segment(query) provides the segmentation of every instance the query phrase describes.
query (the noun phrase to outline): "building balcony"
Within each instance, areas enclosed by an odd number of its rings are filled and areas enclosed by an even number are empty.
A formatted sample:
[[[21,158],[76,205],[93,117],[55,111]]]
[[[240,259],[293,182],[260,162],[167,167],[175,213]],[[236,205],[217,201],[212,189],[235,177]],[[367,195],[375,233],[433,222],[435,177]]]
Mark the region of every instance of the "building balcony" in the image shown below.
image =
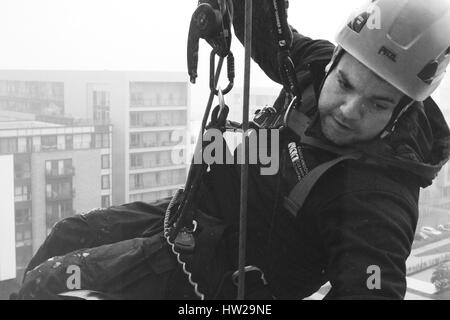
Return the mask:
[[[150,111],[154,112],[159,111],[187,111],[188,107],[186,103],[185,105],[181,105],[179,106],[175,105],[165,106],[141,106],[131,105],[129,109],[130,112],[141,112]]]
[[[130,149],[141,149],[160,148],[169,148],[170,151],[170,147],[185,147],[185,145],[182,140],[178,141],[168,141],[150,142],[130,143]]]
[[[171,100],[166,100],[162,99],[158,101],[159,100],[141,99],[137,99],[133,100],[130,100],[130,107],[133,108],[157,107],[180,107],[188,105],[185,99]]]
[[[62,220],[69,217],[77,215],[75,210],[66,210],[68,211],[64,211],[55,213],[47,213],[46,218],[46,222],[49,227]]]
[[[21,203],[22,206],[28,207],[29,203],[32,201],[31,196],[32,195],[16,195],[14,199],[15,203]]]
[[[31,230],[32,230],[32,222],[30,221],[25,221],[23,222],[16,222],[15,226],[16,230],[16,231]]]
[[[156,192],[161,191],[174,190],[178,189],[184,185],[183,183],[178,183],[180,184],[163,185],[154,187],[148,187],[134,188],[130,186],[129,193],[129,195],[141,194],[142,193]]]
[[[16,184],[25,185],[30,185],[31,183],[31,173],[29,172],[23,173],[15,172],[14,176],[15,182]]]
[[[155,190],[157,191],[163,189],[177,188],[185,183],[185,179],[183,176],[183,179],[179,179],[167,180],[160,179],[151,183],[144,184],[142,182],[138,184],[130,183],[129,190],[130,191]]]
[[[145,122],[131,123],[130,125],[130,129],[138,129],[142,128],[151,129],[158,129],[162,130],[163,129],[167,130],[167,128],[184,129],[186,129],[187,125],[186,121],[179,123],[178,122],[174,123],[166,122]]]
[[[130,174],[134,174],[150,172],[155,172],[180,169],[184,169],[188,166],[187,165],[186,163],[178,164],[171,164],[168,162],[164,163],[163,165],[163,163],[151,165],[142,165],[130,166],[129,172]]]
[[[55,192],[47,193],[46,196],[46,200],[49,201],[59,201],[70,200],[74,198],[75,196],[75,190],[70,191],[72,192],[60,192],[62,193]]]
[[[15,172],[15,176],[14,174],[15,179],[30,179],[31,177],[31,172]]]
[[[64,98],[62,95],[58,96],[51,95],[37,94],[31,94],[27,92],[10,92],[12,93],[4,94],[0,94],[0,100],[21,101],[45,102],[51,102],[63,104],[64,102]]]
[[[32,240],[30,239],[26,239],[28,240],[16,240],[16,248],[27,247],[31,247],[32,245]],[[26,267],[26,265],[22,266],[25,267]],[[31,260],[31,257],[30,258]]]
[[[74,167],[71,167],[67,168],[63,168],[65,169],[61,172],[58,170],[54,170],[46,171],[46,178],[51,178],[55,179],[60,178],[64,178],[73,177],[75,174],[75,169]]]

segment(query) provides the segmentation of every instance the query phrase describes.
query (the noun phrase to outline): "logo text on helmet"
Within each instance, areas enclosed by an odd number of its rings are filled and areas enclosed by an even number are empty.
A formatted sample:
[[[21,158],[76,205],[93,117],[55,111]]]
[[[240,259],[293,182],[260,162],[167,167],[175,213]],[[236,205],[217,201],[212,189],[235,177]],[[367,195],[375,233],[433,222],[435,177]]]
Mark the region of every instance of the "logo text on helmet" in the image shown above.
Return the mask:
[[[384,46],[382,46],[378,52],[378,54],[385,56],[394,62],[397,62],[397,55],[396,53],[389,49]]]
[[[373,29],[380,30],[381,28],[381,10],[375,3],[371,3],[366,10],[359,14],[352,16],[348,25],[349,28],[358,33],[360,33],[362,29],[366,26],[370,30],[375,30]]]

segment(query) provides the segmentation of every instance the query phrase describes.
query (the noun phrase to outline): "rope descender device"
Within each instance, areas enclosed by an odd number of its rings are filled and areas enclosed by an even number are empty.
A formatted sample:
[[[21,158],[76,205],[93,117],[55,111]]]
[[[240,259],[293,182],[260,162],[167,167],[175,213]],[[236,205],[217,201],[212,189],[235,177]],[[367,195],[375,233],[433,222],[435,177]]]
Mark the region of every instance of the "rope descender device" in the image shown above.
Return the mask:
[[[222,58],[227,57],[230,53],[232,34],[231,29],[233,13],[233,6],[231,0],[200,0],[197,8],[193,14],[191,20],[188,39],[187,52],[187,59],[188,71],[191,83],[195,84],[197,75],[199,43],[200,39],[204,39],[210,44],[213,49],[214,54]]]

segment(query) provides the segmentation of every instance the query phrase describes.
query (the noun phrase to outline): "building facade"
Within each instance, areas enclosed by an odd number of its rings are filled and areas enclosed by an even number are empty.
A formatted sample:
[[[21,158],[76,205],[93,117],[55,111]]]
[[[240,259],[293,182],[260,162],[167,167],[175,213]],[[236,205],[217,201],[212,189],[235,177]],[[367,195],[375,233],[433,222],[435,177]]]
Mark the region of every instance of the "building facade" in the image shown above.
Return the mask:
[[[0,110],[35,114],[39,120],[64,121],[70,119],[77,124],[109,124],[113,126],[112,164],[114,168],[110,182],[113,186],[111,204],[116,205],[132,201],[151,201],[171,195],[185,182],[187,167],[187,151],[188,143],[190,92],[185,73],[98,71],[9,71],[0,71]]]
[[[0,281],[16,278],[21,279],[24,271],[32,256],[43,242],[54,224],[64,218],[88,211],[92,208],[109,205],[112,194],[111,173],[111,153],[112,125],[86,126],[70,126],[38,121],[26,120],[28,121],[0,121],[0,160],[3,164],[0,168],[2,179],[2,201],[1,224],[4,231],[0,235],[1,250],[6,256],[1,256]]]
[[[189,119],[190,91],[185,75],[181,73],[85,71],[9,71],[0,71],[0,168],[2,179],[0,186],[2,193],[0,225],[0,293],[14,291],[20,282],[29,260],[43,242],[54,223],[66,217],[86,212],[93,208],[106,207],[133,201],[152,201],[172,195],[185,181],[187,168],[187,137]]]

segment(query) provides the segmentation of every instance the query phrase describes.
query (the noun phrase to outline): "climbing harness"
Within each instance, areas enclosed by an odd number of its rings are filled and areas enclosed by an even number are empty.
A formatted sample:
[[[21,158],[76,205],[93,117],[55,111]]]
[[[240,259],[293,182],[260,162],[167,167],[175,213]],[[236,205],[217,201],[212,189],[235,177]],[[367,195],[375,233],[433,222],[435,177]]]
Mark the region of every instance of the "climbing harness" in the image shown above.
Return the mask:
[[[191,82],[195,83],[197,76],[199,38],[205,39],[213,48],[210,55],[210,74],[209,79],[210,95],[202,122],[195,152],[201,152],[210,144],[202,137],[211,129],[218,129],[224,132],[229,109],[225,103],[224,96],[231,91],[234,85],[235,71],[234,57],[230,49],[231,42],[232,2],[228,0],[221,0],[217,1],[200,1],[198,6],[192,17],[189,34],[187,51],[188,65],[188,71]],[[172,199],[166,211],[164,222],[164,235],[168,244],[171,248],[194,290],[198,298],[205,299],[205,294],[200,291],[198,283],[193,280],[192,274],[188,269],[186,263],[183,259],[182,254],[193,254],[195,250],[195,234],[197,230],[197,223],[195,219],[195,200],[202,178],[208,167],[201,156],[202,163],[195,163],[196,155],[194,153],[184,189],[180,189]],[[229,82],[224,90],[217,87],[221,71],[225,58],[227,59],[227,73]],[[219,104],[211,113],[212,104],[215,96],[218,96]],[[219,61],[216,65],[215,56],[219,56]],[[210,113],[212,120],[207,124]]]
[[[245,55],[243,119],[242,124],[226,120],[229,110],[224,101],[224,95],[230,92],[234,85],[235,71],[234,57],[230,49],[231,43],[231,29],[233,14],[232,0],[200,1],[193,15],[190,26],[187,50],[188,72],[192,83],[196,83],[197,73],[199,43],[200,39],[206,40],[212,47],[210,58],[210,74],[209,81],[210,95],[202,122],[195,152],[201,152],[210,144],[202,139],[208,130],[217,129],[221,131],[242,131],[243,135],[244,156],[248,147],[246,134],[249,128],[261,128],[269,123],[277,128],[284,120],[284,114],[288,107],[293,105],[292,100],[298,106],[301,102],[294,66],[289,51],[291,42],[286,10],[288,1],[284,0],[272,0],[274,16],[273,23],[277,36],[279,70],[286,94],[285,105],[280,109],[265,109],[250,123],[248,118],[249,110],[250,68],[252,41],[252,0],[245,0],[245,30],[244,39]],[[205,294],[200,292],[199,285],[193,279],[191,274],[182,258],[182,254],[192,254],[195,250],[195,234],[197,230],[195,219],[195,200],[202,178],[209,167],[203,160],[200,164],[193,162],[196,158],[194,154],[184,189],[180,189],[173,198],[166,212],[164,223],[164,236],[172,249],[195,291],[196,295],[201,299],[205,299]],[[248,158],[241,168],[241,195],[238,268],[233,278],[237,282],[238,290],[237,300],[243,300],[245,293],[245,275],[252,266],[246,266],[246,242],[248,171]],[[223,90],[217,87],[221,69],[225,58],[227,59],[227,72],[229,83]],[[215,96],[219,96],[219,105],[211,112],[212,104]],[[215,59],[216,55],[220,57],[217,66]],[[210,113],[211,121],[207,124]]]

